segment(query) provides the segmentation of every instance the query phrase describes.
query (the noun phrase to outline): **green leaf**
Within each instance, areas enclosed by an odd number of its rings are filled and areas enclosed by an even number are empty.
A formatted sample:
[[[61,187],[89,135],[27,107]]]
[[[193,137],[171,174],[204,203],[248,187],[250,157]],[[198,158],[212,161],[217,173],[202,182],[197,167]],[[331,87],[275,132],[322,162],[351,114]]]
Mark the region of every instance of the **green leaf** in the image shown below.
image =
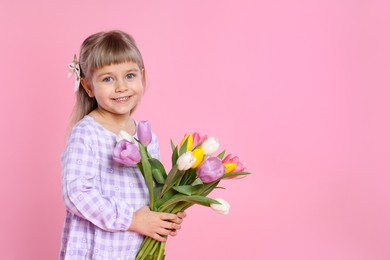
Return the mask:
[[[180,181],[181,182],[177,184],[179,185],[187,185],[192,184],[197,177],[196,170],[197,169],[188,169],[186,172],[186,173]]]
[[[212,204],[220,204],[219,202],[213,199],[207,197],[195,195],[193,196],[189,196],[181,194],[177,194],[163,204],[159,209],[159,211],[163,211],[171,206],[176,204],[180,202],[189,202],[209,207],[211,203]]]
[[[232,173],[227,173],[223,175],[220,179],[222,179],[230,177],[244,175],[248,175],[252,173],[246,172],[230,172]]]
[[[217,157],[222,160],[225,154],[226,150],[223,150]]]
[[[155,181],[160,184],[164,184],[167,177],[167,175],[164,167],[160,161],[154,158],[150,158],[149,161],[149,162],[151,165],[152,169],[152,173]]]
[[[203,185],[205,186],[200,195],[205,196],[206,196],[210,193],[216,188],[220,181],[219,180],[209,183]]]
[[[178,157],[178,147],[176,146],[172,153],[172,160],[171,158],[172,162],[172,168],[175,164],[176,166],[176,163],[178,159],[179,155]]]
[[[180,193],[181,193],[185,195],[191,196],[192,195],[196,195],[200,190],[204,188],[204,186],[203,184],[199,184],[194,186],[190,185],[174,186],[173,189]]]
[[[157,209],[168,200],[175,195],[178,194],[177,191],[173,190],[174,189],[169,189],[171,190],[166,191],[162,197],[161,196],[161,199],[159,194],[158,199],[156,199],[155,204],[155,208],[157,208]]]
[[[149,191],[150,201],[150,208],[153,209],[154,207],[154,192],[153,179],[151,166],[149,162],[147,152],[145,146],[140,143],[139,144],[139,148],[141,155],[141,159],[142,165],[145,181],[147,185]]]
[[[186,138],[182,146],[180,147],[179,156],[186,152],[187,150],[187,146],[188,138]]]
[[[193,185],[203,184],[203,182],[198,178],[196,178],[192,184]]]
[[[170,139],[170,143],[171,145],[172,151],[174,151],[176,147],[172,139]]]
[[[162,195],[174,185],[178,179],[180,179],[185,173],[185,171],[180,171],[177,169],[177,165],[174,165],[171,170],[169,174],[168,175],[163,188],[161,192],[161,196]]]

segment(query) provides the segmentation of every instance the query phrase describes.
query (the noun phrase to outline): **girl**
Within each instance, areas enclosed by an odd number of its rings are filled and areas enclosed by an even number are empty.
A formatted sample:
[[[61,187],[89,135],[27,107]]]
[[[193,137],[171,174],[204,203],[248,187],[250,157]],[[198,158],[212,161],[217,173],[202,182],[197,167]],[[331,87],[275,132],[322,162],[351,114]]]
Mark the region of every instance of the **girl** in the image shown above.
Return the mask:
[[[186,213],[172,214],[153,212],[148,207],[148,190],[142,175],[137,167],[125,167],[113,161],[112,154],[118,132],[124,130],[136,137],[136,123],[130,116],[136,107],[143,93],[145,85],[145,70],[142,57],[132,37],[121,31],[100,32],[90,36],[83,42],[80,52],[80,62],[75,58],[69,69],[76,74],[75,89],[77,96],[73,122],[74,126],[70,133],[66,146],[61,157],[63,198],[67,210],[62,236],[60,259],[134,259],[145,235],[164,242],[167,235],[175,236]],[[155,134],[147,149],[153,157],[159,158],[159,148]]]

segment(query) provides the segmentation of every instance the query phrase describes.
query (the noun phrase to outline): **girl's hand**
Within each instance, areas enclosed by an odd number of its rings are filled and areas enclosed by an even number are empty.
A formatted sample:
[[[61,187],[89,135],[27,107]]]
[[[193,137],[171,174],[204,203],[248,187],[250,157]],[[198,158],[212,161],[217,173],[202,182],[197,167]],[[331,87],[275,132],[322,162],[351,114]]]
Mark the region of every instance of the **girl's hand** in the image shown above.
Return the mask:
[[[186,214],[182,212],[175,214],[151,211],[148,206],[144,206],[138,210],[133,214],[132,222],[129,228],[130,231],[134,231],[143,235],[148,236],[158,241],[165,242],[168,235],[174,236],[177,234],[177,230],[181,229],[181,224]]]
[[[183,221],[183,220],[186,216],[186,213],[184,212],[178,212],[176,215],[178,218],[179,223],[176,223],[180,225]],[[177,230],[178,229],[174,230],[169,234],[172,236],[176,236],[177,234]]]

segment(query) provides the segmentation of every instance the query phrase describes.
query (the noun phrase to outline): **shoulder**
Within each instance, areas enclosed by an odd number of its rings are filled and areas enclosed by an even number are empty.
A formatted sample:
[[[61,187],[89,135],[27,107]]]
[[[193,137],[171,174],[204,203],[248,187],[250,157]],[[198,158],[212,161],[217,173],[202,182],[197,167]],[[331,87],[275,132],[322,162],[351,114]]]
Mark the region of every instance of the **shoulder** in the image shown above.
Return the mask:
[[[101,136],[101,130],[91,117],[87,116],[86,116],[78,122],[71,130],[68,138],[68,142],[77,141],[81,141],[85,142],[87,141],[91,141],[95,139],[99,136]]]

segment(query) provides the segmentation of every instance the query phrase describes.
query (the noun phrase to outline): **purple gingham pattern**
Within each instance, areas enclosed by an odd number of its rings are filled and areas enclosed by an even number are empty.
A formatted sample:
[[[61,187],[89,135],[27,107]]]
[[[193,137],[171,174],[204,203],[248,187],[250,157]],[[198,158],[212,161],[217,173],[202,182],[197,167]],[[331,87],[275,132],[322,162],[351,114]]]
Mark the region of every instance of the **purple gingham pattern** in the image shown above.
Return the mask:
[[[127,230],[131,223],[133,213],[141,207],[148,204],[148,191],[142,175],[136,167],[124,166],[112,160],[112,153],[115,143],[115,134],[105,129],[90,116],[85,116],[72,130],[69,136],[68,141],[61,157],[63,198],[67,211],[62,236],[60,259],[70,259],[74,260],[83,259],[134,259],[143,239],[142,235]],[[147,149],[153,157],[159,158],[159,146],[156,138],[153,133],[153,140]]]

